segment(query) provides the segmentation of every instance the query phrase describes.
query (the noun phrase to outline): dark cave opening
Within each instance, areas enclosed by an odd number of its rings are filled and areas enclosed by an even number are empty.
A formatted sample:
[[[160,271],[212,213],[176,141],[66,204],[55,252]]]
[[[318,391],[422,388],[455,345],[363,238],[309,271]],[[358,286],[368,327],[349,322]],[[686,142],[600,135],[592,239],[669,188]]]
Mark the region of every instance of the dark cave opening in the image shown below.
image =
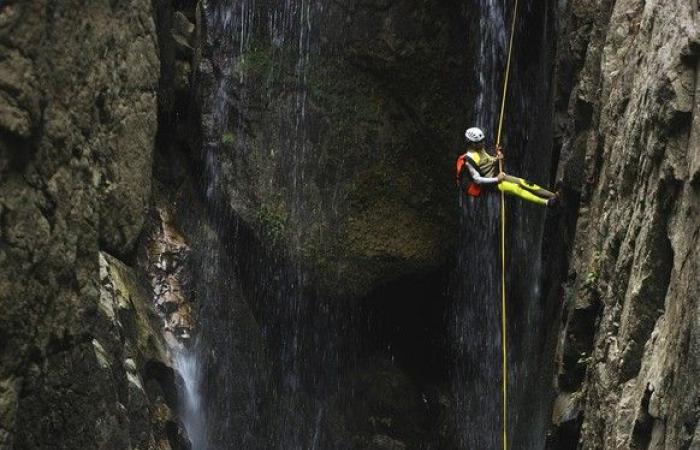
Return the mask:
[[[359,323],[357,328],[359,342],[358,355],[359,359],[370,358],[377,355],[389,358],[421,388],[442,384],[448,382],[449,362],[449,334],[446,321],[446,317],[450,302],[449,294],[446,289],[449,272],[445,266],[436,270],[402,276],[378,287],[361,300],[354,315]]]
[[[344,439],[350,435],[372,440],[373,433],[390,435],[402,441],[430,443],[445,448],[451,416],[449,381],[451,356],[447,315],[453,300],[447,288],[451,272],[448,265],[395,278],[377,287],[364,297],[356,300],[340,300],[296,285],[299,275],[288,259],[263,247],[250,229],[240,223],[225,240],[231,246],[224,251],[236,259],[235,270],[244,297],[259,324],[268,364],[264,383],[271,397],[260,405],[266,412],[260,416],[263,427],[270,427],[276,433],[285,434],[275,415],[290,404],[297,404],[293,417],[316,418],[312,405],[323,411],[322,439],[330,449],[340,445],[332,439]],[[345,431],[332,431],[333,423],[342,423]]]
[[[312,381],[304,384],[309,388],[318,382],[317,374],[328,373],[329,364],[336,364],[340,373],[348,373],[359,367],[371,365],[380,360],[389,361],[412,381],[420,391],[449,383],[450,359],[450,338],[447,320],[447,315],[453,301],[448,289],[451,273],[447,263],[440,267],[395,278],[377,287],[361,299],[347,302],[321,296],[312,289],[302,289],[301,293],[292,287],[297,276],[286,258],[271,254],[263,248],[250,229],[238,222],[232,244],[239,257],[236,265],[240,283],[248,302],[263,330],[270,357],[278,362],[280,374],[289,370],[288,363],[280,359],[289,338],[288,330],[296,328],[291,324],[301,316],[306,317],[306,322],[298,324],[297,338],[303,343],[299,363]]]
[[[360,436],[367,433],[384,434],[405,442],[412,442],[415,448],[454,448],[453,405],[449,387],[452,361],[448,312],[451,308],[452,299],[447,287],[450,274],[447,264],[437,268],[400,276],[374,288],[370,293],[350,306],[352,310],[342,325],[349,325],[351,330],[344,340],[343,360],[341,364],[341,379],[346,387],[341,390],[341,398],[347,410],[347,423],[350,430]]]

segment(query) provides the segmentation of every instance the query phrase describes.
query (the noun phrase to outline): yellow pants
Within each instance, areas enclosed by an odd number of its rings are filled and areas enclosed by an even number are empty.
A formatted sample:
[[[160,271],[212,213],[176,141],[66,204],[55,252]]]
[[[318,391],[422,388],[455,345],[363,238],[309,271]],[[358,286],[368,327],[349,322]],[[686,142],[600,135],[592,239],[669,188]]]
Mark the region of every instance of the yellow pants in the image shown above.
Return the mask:
[[[506,194],[516,196],[530,202],[546,206],[548,199],[555,197],[555,194],[535,184],[529,183],[521,178],[506,175],[506,177],[503,182],[498,183],[498,189]]]

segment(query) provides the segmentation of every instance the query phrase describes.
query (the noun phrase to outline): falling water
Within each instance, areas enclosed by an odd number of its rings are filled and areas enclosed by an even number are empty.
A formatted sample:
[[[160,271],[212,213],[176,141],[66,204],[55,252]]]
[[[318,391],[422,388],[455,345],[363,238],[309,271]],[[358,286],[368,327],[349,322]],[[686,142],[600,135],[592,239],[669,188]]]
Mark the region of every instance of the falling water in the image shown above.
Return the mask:
[[[202,411],[201,402],[202,401],[200,389],[201,383],[201,369],[197,356],[197,352],[193,349],[183,349],[178,350],[175,354],[176,367],[183,380],[184,386],[184,392],[181,393],[183,406],[182,408],[183,412],[182,417],[192,449],[201,449],[206,447],[204,440],[205,433],[204,422],[205,419]]]
[[[502,439],[501,349],[500,310],[499,202],[498,195],[483,195],[478,199],[463,199],[459,239],[458,261],[454,279],[455,306],[452,323],[456,364],[452,376],[453,391],[456,397],[457,423],[461,448],[500,448]],[[537,207],[518,200],[507,199],[506,280],[508,299],[508,321],[509,437],[512,448],[539,449],[544,447],[545,400],[549,383],[541,366],[547,363],[543,356],[542,307],[539,303],[540,260],[544,212]],[[541,130],[547,128],[549,88],[536,88],[549,73],[550,62],[537,45],[544,47],[546,20],[536,16],[546,10],[546,6],[522,0],[516,38],[528,31],[528,45],[533,47],[527,53],[517,45],[512,71],[503,138],[507,154],[506,171],[540,182],[547,177],[551,136]],[[480,41],[474,66],[477,91],[471,124],[483,127],[490,139],[487,145],[493,147],[500,104],[511,11],[507,8],[513,3],[496,0],[478,0],[475,9],[479,14]],[[539,160],[546,164],[532,164]]]
[[[322,10],[321,2],[313,0],[288,0],[272,2],[249,0],[204,1],[203,13],[206,21],[210,68],[200,82],[205,95],[202,159],[202,176],[211,231],[229,244],[226,249],[204,242],[200,266],[202,285],[198,295],[201,331],[190,349],[178,355],[178,366],[185,383],[183,394],[183,418],[194,450],[230,448],[236,443],[244,448],[319,448],[325,399],[336,384],[337,353],[334,349],[335,329],[330,323],[330,308],[307,289],[306,276],[299,261],[289,257],[302,246],[304,232],[316,215],[307,206],[310,152],[307,74],[318,43],[316,20]],[[268,150],[269,156],[284,161],[284,173],[267,170],[255,181],[271,192],[279,191],[288,210],[290,225],[290,252],[273,255],[253,243],[257,237],[249,229],[241,237],[231,232],[236,214],[223,200],[238,180],[222,180],[225,175],[219,155],[222,151],[250,152],[255,144]],[[240,321],[232,301],[243,282],[260,319],[259,332],[270,361],[270,368],[258,361],[244,361],[237,349],[246,345],[244,333],[235,331]],[[251,113],[246,109],[252,97],[275,88],[288,95],[277,99],[277,116],[265,118],[270,131],[261,137],[250,136],[244,126]],[[295,74],[275,81],[276,85],[260,86],[260,79],[248,79],[244,68],[252,52],[262,52],[275,68]],[[225,134],[235,141],[225,148],[221,139]],[[290,68],[290,49],[294,52]]]
[[[486,130],[491,139],[495,139],[495,128],[502,85],[502,77],[495,75],[502,72],[503,63],[507,41],[507,27],[505,23],[505,16],[502,0],[478,0],[479,22],[479,52],[475,61],[475,70],[478,82],[477,95],[474,108],[474,124]]]
[[[455,396],[459,448],[498,448],[500,444],[501,428],[500,413],[500,309],[497,301],[499,290],[496,240],[499,220],[497,196],[488,195],[478,199],[460,199],[463,204],[463,213],[460,217],[460,229],[454,293],[455,309],[452,315],[453,342],[456,354],[452,377],[453,389]],[[475,8],[479,13],[478,23],[480,40],[474,66],[474,76],[477,81],[477,92],[472,119],[468,126],[477,125],[486,131],[489,144],[493,145],[494,127],[498,110],[501,77],[497,76],[501,71],[506,39],[504,12],[500,0],[479,0]]]
[[[318,52],[318,22],[322,9],[322,2],[314,0],[288,0],[274,3],[267,9],[269,49],[274,65],[283,68],[293,64],[290,71],[294,76],[282,81],[281,90],[291,93],[281,100],[284,104],[270,124],[270,134],[264,144],[274,156],[285,161],[283,173],[270,174],[269,190],[282,190],[290,224],[289,250],[282,266],[267,267],[268,278],[279,280],[261,303],[270,305],[264,313],[263,330],[268,337],[273,356],[273,389],[277,398],[274,408],[274,435],[270,436],[268,444],[270,448],[298,449],[319,448],[321,429],[325,402],[337,384],[338,355],[335,346],[336,333],[332,324],[332,313],[325,299],[317,298],[310,288],[300,260],[292,255],[300,254],[309,229],[320,219],[310,208],[315,202],[309,200],[309,187],[314,184],[313,147],[309,133],[314,121],[308,110],[308,73],[314,57]]]
[[[338,315],[325,300],[316,298],[301,264],[290,256],[303,244],[304,234],[320,212],[308,210],[315,202],[307,201],[314,176],[313,115],[309,93],[309,70],[320,51],[319,23],[323,13],[322,0],[282,0],[268,3],[260,0],[210,0],[203,3],[208,53],[200,88],[205,92],[201,176],[208,215],[202,227],[221,240],[210,239],[201,246],[199,286],[200,330],[191,347],[178,353],[178,368],[183,379],[183,419],[194,450],[229,448],[254,448],[291,449],[324,448],[323,425],[330,398],[338,387]],[[455,308],[450,321],[456,361],[451,375],[460,449],[491,449],[500,447],[500,323],[498,245],[498,197],[486,195],[478,201],[465,201],[461,217],[458,258],[453,287]],[[540,419],[542,408],[523,405],[536,396],[527,393],[539,376],[523,358],[536,354],[540,312],[537,303],[542,211],[509,202],[509,300],[514,324],[511,328],[511,435],[518,431],[512,448],[541,448],[541,426],[528,428],[522,417]],[[266,170],[256,181],[261,189],[278,192],[289,211],[291,249],[271,255],[255,245],[254,232],[239,229],[235,214],[222,201],[225,189],[237,181],[223,178],[221,151],[249,152],[255,144],[267,150],[269,159],[284,161],[284,171]],[[480,38],[473,75],[479,84],[471,123],[479,125],[493,138],[501,87],[508,17],[503,1],[475,0]],[[292,73],[261,89],[266,96],[274,89],[287,95],[274,97],[278,104],[263,119],[270,129],[257,138],[249,136],[244,126],[252,113],[245,108],[252,96],[261,94],[240,67],[262,50],[273,66]],[[542,175],[517,154],[517,146],[529,150],[534,121],[511,121],[505,136],[507,146],[512,145],[508,167],[529,176]],[[238,306],[246,301],[255,306],[262,343],[253,347],[265,352],[270,367],[245,354],[246,336]],[[509,109],[526,114],[533,103],[520,81],[514,83]],[[230,134],[235,144],[226,150],[222,144],[223,135]],[[336,211],[335,205],[322,205],[321,212]],[[242,284],[250,298],[241,300]],[[547,157],[542,148],[537,155]]]
[[[199,331],[191,344],[175,353],[177,367],[184,384],[181,394],[182,418],[193,450],[206,450],[220,446],[222,436],[216,436],[216,431],[221,429],[221,424],[214,424],[221,414],[219,410],[229,411],[240,406],[232,404],[243,399],[246,404],[240,407],[247,416],[254,416],[257,405],[256,386],[243,389],[245,395],[236,392],[225,398],[213,400],[208,391],[217,379],[226,379],[237,374],[230,369],[233,365],[246,366],[246,360],[234,361],[237,357],[230,348],[223,356],[216,353],[221,349],[214,349],[215,343],[233,344],[237,336],[235,331],[230,331],[228,318],[234,313],[235,305],[224,306],[237,291],[236,281],[223,261],[221,243],[216,238],[208,238],[199,243],[197,300],[200,304]],[[208,101],[202,150],[202,173],[208,218],[199,218],[199,228],[213,232],[213,236],[223,236],[223,231],[232,227],[221,201],[221,170],[218,155],[222,147],[221,137],[229,126],[231,110],[237,99],[233,87],[233,66],[243,52],[250,38],[255,1],[250,0],[203,1],[211,53],[210,57],[213,85],[208,86],[212,93],[205,97]],[[256,424],[237,424],[228,441],[231,445],[247,441],[243,438]],[[211,376],[212,366],[217,367],[219,374]]]

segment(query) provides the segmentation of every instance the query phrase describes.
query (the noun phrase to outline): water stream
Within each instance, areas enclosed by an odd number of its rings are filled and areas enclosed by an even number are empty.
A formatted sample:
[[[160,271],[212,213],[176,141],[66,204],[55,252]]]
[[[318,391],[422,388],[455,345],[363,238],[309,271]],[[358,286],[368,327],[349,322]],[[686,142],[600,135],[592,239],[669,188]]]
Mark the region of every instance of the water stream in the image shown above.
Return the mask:
[[[183,422],[193,450],[205,450],[218,447],[222,441],[216,430],[224,430],[236,437],[231,440],[231,444],[243,442],[237,437],[249,433],[256,426],[254,418],[246,423],[226,424],[223,418],[236,416],[228,413],[239,407],[233,403],[241,399],[231,395],[231,390],[219,391],[227,396],[213,400],[209,392],[218,380],[235,383],[231,377],[239,372],[229,373],[230,366],[237,364],[232,346],[237,334],[230,331],[226,318],[230,317],[232,306],[226,307],[234,290],[230,284],[236,282],[224,263],[219,239],[209,238],[199,243],[197,300],[199,304],[198,330],[192,343],[175,353],[176,363],[184,383],[181,397]],[[222,150],[221,137],[230,124],[230,114],[237,99],[234,87],[233,67],[243,51],[251,33],[254,0],[226,0],[222,1],[205,1],[203,5],[211,51],[211,63],[215,82],[210,87],[212,94],[205,97],[208,103],[205,108],[208,112],[201,157],[203,163],[201,167],[208,216],[199,218],[199,227],[209,230],[215,236],[221,236],[231,226],[222,203],[220,159],[218,155]],[[243,409],[255,409],[258,403],[255,398],[247,398]],[[210,376],[215,366],[220,373],[215,377]],[[223,348],[228,347],[223,355],[215,354]],[[249,391],[254,394],[257,387],[253,386]]]
[[[314,214],[307,210],[307,173],[309,148],[307,102],[307,67],[315,48],[315,17],[320,7],[318,2],[310,0],[290,0],[271,2],[248,0],[223,0],[203,2],[210,72],[206,68],[200,82],[205,95],[201,177],[205,188],[208,216],[205,220],[212,234],[218,238],[200,244],[199,334],[189,349],[178,354],[178,366],[185,383],[183,395],[183,419],[194,450],[226,448],[318,448],[324,406],[321,397],[327,397],[334,383],[337,363],[329,308],[321,302],[313,300],[306,287],[306,276],[298,262],[283,253],[274,255],[255,245],[256,235],[250,228],[238,232],[239,221],[225,200],[231,191],[223,192],[225,182],[237,190],[237,180],[223,180],[220,153],[228,151],[248,152],[254,138],[246,130],[248,97],[259,94],[256,80],[248,81],[244,67],[257,57],[284,69],[291,65],[294,76],[275,81],[275,88],[291,93],[263,139],[270,158],[282,159],[288,169],[281,175],[268,170],[256,183],[271,191],[287,186],[282,195],[297,233],[290,236],[292,250],[301,247],[301,233]],[[250,317],[250,330],[239,330],[240,316],[250,305],[255,305],[259,324]],[[259,335],[259,342],[251,343],[249,335]],[[295,49],[291,63],[289,48]],[[262,91],[274,89],[269,83]],[[244,300],[241,285],[246,285]],[[251,48],[253,42],[262,48]],[[310,424],[305,417],[314,417]]]
[[[183,420],[189,440],[193,449],[199,449],[206,448],[205,435],[205,417],[203,413],[201,404],[202,398],[200,390],[201,389],[202,373],[198,356],[198,349],[194,348],[187,349],[182,349],[176,351],[175,356],[176,366],[179,373],[183,380],[184,386],[184,392],[181,392],[182,402]]]
[[[223,192],[224,187],[237,181],[223,178],[221,151],[249,152],[253,144],[246,124],[252,111],[245,111],[251,97],[270,94],[275,89],[290,93],[276,111],[270,131],[258,139],[269,152],[269,157],[286,161],[285,172],[263,171],[256,181],[261,189],[276,190],[288,206],[291,250],[298,251],[317,214],[340,214],[335,194],[321,212],[310,210],[316,151],[313,135],[316,120],[310,112],[308,69],[321,50],[320,26],[325,9],[322,0],[209,0],[203,2],[209,64],[199,82],[205,92],[201,176],[207,212],[200,227],[211,237],[200,244],[198,301],[200,330],[192,345],[177,354],[177,365],[184,382],[181,414],[194,450],[237,448],[295,449],[330,448],[328,416],[341,384],[341,366],[352,364],[353,351],[340,352],[354,340],[347,337],[348,321],[340,309],[317,295],[300,263],[282,250],[273,253],[257,244],[254,231],[246,228],[223,198],[236,198],[236,192]],[[500,447],[500,325],[497,196],[486,196],[478,201],[462,201],[457,256],[452,285],[453,308],[446,322],[454,355],[449,380],[457,432],[456,446],[466,449],[494,449]],[[534,206],[509,202],[509,246],[510,374],[512,448],[543,449],[546,393],[540,364],[542,308],[539,302],[540,245],[545,214]],[[521,78],[512,85],[505,138],[509,169],[542,182],[549,168],[533,164],[528,154],[547,159],[546,133],[537,132],[548,93],[528,91],[537,77],[547,76],[545,57],[530,54],[516,58],[513,71]],[[472,118],[466,125],[479,124],[493,138],[501,86],[509,13],[500,0],[476,0],[469,7],[478,12],[479,44],[472,75],[477,85]],[[268,63],[273,67],[288,67],[291,77],[269,70],[267,85],[257,92],[241,66]],[[541,27],[530,39],[536,44],[547,39],[546,23],[531,19],[528,26]],[[544,9],[524,0],[524,17],[534,16]]]
[[[502,438],[501,349],[500,310],[499,195],[491,195],[484,198],[462,200],[457,264],[453,285],[454,310],[451,316],[455,362],[452,374],[452,387],[455,395],[460,446],[467,449],[484,448],[500,448]],[[544,440],[549,382],[545,355],[546,327],[542,324],[544,307],[541,303],[540,288],[541,247],[545,213],[542,208],[507,198],[507,234],[506,289],[508,297],[508,320],[509,438],[513,449],[542,449]],[[540,81],[548,78],[551,70],[547,39],[551,32],[547,17],[548,4],[521,0],[516,33],[516,44],[506,114],[503,140],[506,150],[506,171],[547,186],[550,160],[549,109],[550,89]],[[475,11],[479,14],[479,54],[474,67],[477,90],[472,119],[466,126],[479,126],[485,129],[489,147],[493,148],[500,104],[510,20],[512,16],[511,3],[498,0],[478,0]],[[527,50],[523,49],[522,41],[527,42]]]

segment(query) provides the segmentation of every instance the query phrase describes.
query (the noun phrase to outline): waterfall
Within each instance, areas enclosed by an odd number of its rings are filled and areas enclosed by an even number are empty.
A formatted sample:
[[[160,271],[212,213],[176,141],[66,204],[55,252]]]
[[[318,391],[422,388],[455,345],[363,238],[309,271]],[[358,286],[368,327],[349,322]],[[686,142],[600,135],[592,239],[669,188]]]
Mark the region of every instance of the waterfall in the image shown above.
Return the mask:
[[[501,99],[500,95],[502,88],[502,78],[499,74],[503,71],[505,53],[508,37],[503,2],[499,0],[478,0],[477,10],[479,14],[479,51],[475,61],[475,69],[478,85],[473,114],[475,119],[474,125],[486,129],[487,133],[491,138],[491,144],[495,136],[495,127]]]
[[[208,238],[199,240],[199,257],[196,264],[197,296],[199,307],[198,331],[189,345],[175,352],[176,365],[184,384],[181,394],[182,419],[193,450],[206,450],[220,448],[222,441],[235,445],[252,442],[251,432],[257,425],[254,419],[259,402],[256,382],[252,382],[222,398],[212,398],[211,391],[221,381],[238,385],[233,379],[237,374],[233,367],[255,366],[255,362],[247,361],[235,353],[234,346],[239,345],[237,331],[229,329],[233,322],[230,318],[236,316],[235,306],[228,303],[233,295],[238,295],[237,281],[232,274],[230,262],[226,261],[228,247],[222,248],[221,238],[235,225],[222,202],[220,161],[217,154],[222,150],[222,137],[230,125],[232,106],[237,101],[234,89],[234,65],[243,52],[252,32],[251,26],[254,15],[255,0],[204,1],[203,8],[210,40],[210,59],[214,75],[209,94],[205,96],[207,117],[202,148],[202,179],[208,217],[198,218],[198,228],[209,234]],[[229,419],[242,415],[252,419],[233,424],[220,420],[222,415]],[[222,431],[231,435],[217,436]],[[232,412],[239,409],[244,411],[237,414]]]
[[[501,375],[500,341],[499,272],[497,239],[499,222],[499,205],[497,195],[485,195],[478,199],[459,199],[463,207],[460,224],[454,286],[454,310],[451,314],[455,363],[451,379],[454,396],[459,446],[466,449],[479,448],[499,448],[501,439],[500,379]],[[504,10],[499,0],[479,0],[474,10],[478,15],[479,44],[474,66],[474,74],[477,84],[472,121],[464,126],[478,126],[485,130],[489,147],[493,145],[500,97],[504,51],[507,39]]]
[[[452,316],[455,364],[451,378],[456,404],[456,418],[461,448],[500,448],[502,439],[501,348],[500,316],[499,195],[482,196],[478,199],[462,199],[457,265],[453,283],[454,310]],[[508,322],[509,437],[511,449],[540,449],[544,447],[544,426],[547,416],[546,400],[550,383],[546,369],[544,309],[540,299],[541,242],[543,237],[544,210],[517,200],[506,199],[507,216],[506,247]],[[521,1],[515,38],[528,42],[528,50],[516,44],[506,109],[504,136],[507,171],[547,185],[551,139],[548,130],[550,90],[541,81],[550,74],[551,63],[547,58],[547,5],[531,1]],[[474,10],[478,15],[480,39],[474,67],[477,93],[471,121],[464,126],[483,126],[489,139],[487,146],[493,147],[496,131],[506,54],[512,3],[498,0],[477,0]]]
[[[204,417],[201,406],[202,399],[200,390],[201,380],[201,370],[196,349],[183,349],[176,350],[175,355],[176,367],[184,383],[184,390],[181,394],[182,400],[182,419],[193,450],[206,448],[205,439],[205,430]]]
[[[200,188],[206,212],[197,225],[196,291],[199,327],[190,345],[175,355],[182,380],[182,417],[194,450],[335,448],[345,439],[338,402],[342,389],[355,389],[352,385],[341,386],[363,340],[352,327],[367,317],[351,318],[335,298],[323,298],[298,257],[308,243],[309,229],[340,212],[342,199],[331,176],[319,183],[319,124],[330,118],[320,116],[312,94],[315,63],[321,56],[321,26],[325,13],[323,0],[209,0],[202,3],[204,57],[196,79],[202,98]],[[453,277],[454,309],[449,327],[455,355],[451,378],[460,448],[497,448],[500,444],[500,322],[498,245],[498,197],[486,196],[462,205],[457,266]],[[530,418],[541,419],[543,410],[530,392],[540,375],[525,358],[537,355],[541,312],[537,302],[543,211],[509,202],[508,282],[511,317],[511,416],[514,448],[540,448],[541,428],[525,426]],[[473,76],[479,86],[471,120],[493,137],[502,79],[508,14],[502,1],[478,0],[479,40]],[[507,167],[526,176],[541,177],[542,171],[521,155],[532,148],[527,136],[535,136],[535,121],[512,120],[515,115],[531,112],[535,102],[524,81],[516,81],[512,87],[505,138],[513,148]],[[517,58],[513,69],[524,78],[540,59],[519,64]],[[254,167],[254,177],[245,172],[256,158],[271,162]],[[339,164],[336,178],[350,171]],[[324,199],[320,189],[336,189]],[[265,218],[278,228],[264,229]],[[250,131],[249,121],[257,121],[255,132]],[[547,157],[544,145],[536,154]],[[255,205],[244,203],[253,196]]]
[[[299,260],[290,257],[303,246],[303,233],[314,220],[315,213],[307,208],[309,168],[315,162],[308,157],[312,149],[308,132],[312,119],[308,111],[307,73],[318,43],[317,17],[323,9],[317,0],[288,0],[272,2],[249,0],[204,1],[203,5],[209,68],[204,68],[199,81],[204,100],[202,160],[202,181],[208,214],[201,226],[219,238],[200,243],[198,303],[200,331],[189,348],[177,354],[179,370],[185,385],[182,394],[183,419],[194,450],[230,448],[269,448],[292,449],[321,448],[321,428],[325,410],[324,403],[337,384],[336,327],[331,325],[332,308],[307,288],[306,275]],[[281,248],[270,249],[255,243],[261,237],[227,204],[240,180],[228,179],[219,154],[224,151],[249,152],[254,144],[269,150],[269,157],[285,161],[285,173],[265,169],[255,181],[268,192],[278,191],[287,208],[290,234],[288,252]],[[278,114],[266,118],[270,131],[264,136],[249,136],[245,124],[251,112],[246,109],[252,97],[275,89],[285,92]],[[244,309],[253,304],[259,324],[253,333],[261,338],[259,359],[244,358],[247,335],[235,329],[241,325],[235,304]],[[257,59],[270,62],[270,67],[294,75],[260,83],[260,79],[249,79],[245,69]]]

